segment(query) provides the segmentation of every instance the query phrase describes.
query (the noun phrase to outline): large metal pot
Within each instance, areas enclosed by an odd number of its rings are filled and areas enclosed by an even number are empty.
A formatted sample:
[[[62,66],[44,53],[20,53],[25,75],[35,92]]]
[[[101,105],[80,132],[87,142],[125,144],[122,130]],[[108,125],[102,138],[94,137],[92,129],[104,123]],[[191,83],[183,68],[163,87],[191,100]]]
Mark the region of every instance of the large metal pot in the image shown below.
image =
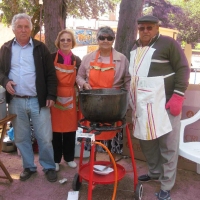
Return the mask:
[[[1,85],[0,88],[0,120],[1,120],[7,116],[6,100],[6,91]]]
[[[123,89],[95,89],[91,90],[84,90],[79,92],[80,108],[81,111],[84,116],[88,121],[95,122],[99,122],[103,123],[108,122],[108,123],[115,122],[121,119],[123,119],[126,113],[128,104],[128,97],[127,90]]]

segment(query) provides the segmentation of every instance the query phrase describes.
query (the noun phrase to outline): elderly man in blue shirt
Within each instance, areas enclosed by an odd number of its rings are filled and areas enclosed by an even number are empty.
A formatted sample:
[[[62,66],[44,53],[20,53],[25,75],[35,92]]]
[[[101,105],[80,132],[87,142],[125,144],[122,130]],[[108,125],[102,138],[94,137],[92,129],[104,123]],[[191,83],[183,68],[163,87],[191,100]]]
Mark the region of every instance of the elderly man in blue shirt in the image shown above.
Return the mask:
[[[55,170],[55,166],[53,154],[52,139],[51,117],[49,108],[54,105],[56,98],[57,79],[53,62],[50,53],[44,44],[30,37],[31,35],[32,25],[30,16],[24,13],[21,13],[14,16],[12,20],[12,28],[15,35],[15,38],[5,43],[0,50],[0,85],[6,88],[6,101],[7,101],[10,114],[16,114],[17,116],[12,122],[14,128],[15,138],[15,143],[22,156],[23,166],[24,169],[20,175],[20,180],[24,181],[28,179],[35,173],[37,168],[34,162],[34,155],[32,147],[30,124],[30,120],[32,122],[34,130],[34,134],[37,140],[39,147],[39,161],[42,166],[48,181],[53,182],[57,180],[57,175]]]

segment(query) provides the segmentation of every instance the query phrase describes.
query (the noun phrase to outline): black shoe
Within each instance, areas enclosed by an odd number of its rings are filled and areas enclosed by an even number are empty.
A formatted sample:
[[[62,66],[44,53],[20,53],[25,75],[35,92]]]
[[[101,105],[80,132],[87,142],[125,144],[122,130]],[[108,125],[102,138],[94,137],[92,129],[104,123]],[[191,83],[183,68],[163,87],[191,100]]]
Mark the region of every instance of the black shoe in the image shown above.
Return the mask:
[[[155,195],[156,195],[158,200],[171,200],[170,193],[169,189],[168,191],[160,190],[160,192],[159,193],[155,193]]]
[[[54,182],[57,181],[57,174],[55,170],[53,169],[48,169],[45,173],[48,181],[50,182]]]
[[[36,173],[36,171],[32,171],[28,168],[26,168],[22,171],[24,172],[21,172],[20,176],[20,180],[23,181],[24,181],[30,178],[32,174]]]
[[[154,180],[158,180],[160,178],[152,178],[147,175],[149,174],[144,174],[146,175],[142,175],[138,177],[138,181],[142,182],[146,182]]]

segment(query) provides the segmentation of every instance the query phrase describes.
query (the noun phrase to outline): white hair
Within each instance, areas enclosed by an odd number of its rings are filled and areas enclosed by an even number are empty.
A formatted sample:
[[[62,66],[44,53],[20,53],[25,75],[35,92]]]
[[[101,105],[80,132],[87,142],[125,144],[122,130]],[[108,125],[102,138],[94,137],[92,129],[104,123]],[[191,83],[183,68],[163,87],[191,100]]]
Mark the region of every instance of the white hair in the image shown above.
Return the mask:
[[[15,24],[18,19],[25,19],[29,22],[30,26],[31,31],[32,30],[32,26],[31,17],[25,13],[21,13],[14,15],[14,16],[11,23],[12,29],[14,32],[15,28]]]

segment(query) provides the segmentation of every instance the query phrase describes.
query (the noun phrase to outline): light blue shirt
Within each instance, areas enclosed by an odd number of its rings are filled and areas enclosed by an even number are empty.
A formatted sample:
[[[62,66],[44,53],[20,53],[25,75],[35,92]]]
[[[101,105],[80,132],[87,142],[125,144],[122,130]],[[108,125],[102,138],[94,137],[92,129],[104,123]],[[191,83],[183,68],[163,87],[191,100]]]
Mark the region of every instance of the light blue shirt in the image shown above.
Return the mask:
[[[34,48],[32,39],[30,37],[29,43],[23,47],[14,39],[12,46],[11,68],[9,75],[9,79],[11,79],[18,85],[14,86],[15,91],[15,95],[16,95],[25,96],[23,95],[32,96],[37,96],[35,83],[36,79],[36,76],[34,60],[33,55],[33,48]]]

